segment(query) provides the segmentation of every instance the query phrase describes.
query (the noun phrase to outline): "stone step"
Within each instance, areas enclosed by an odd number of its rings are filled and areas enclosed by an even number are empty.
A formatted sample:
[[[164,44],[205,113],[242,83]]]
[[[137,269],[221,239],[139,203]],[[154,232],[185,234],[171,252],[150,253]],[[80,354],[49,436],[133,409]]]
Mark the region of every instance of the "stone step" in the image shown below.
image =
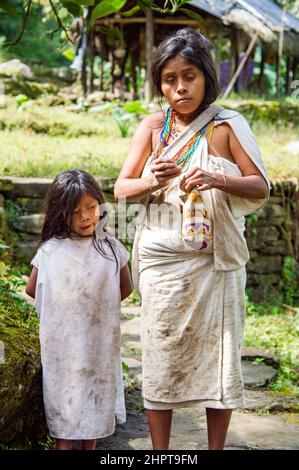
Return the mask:
[[[278,371],[272,367],[261,363],[257,363],[249,361],[242,361],[242,367],[243,377],[244,383],[246,387],[253,387],[253,388],[266,386],[268,383],[278,375]]]
[[[32,214],[30,215],[24,215],[16,217],[12,222],[13,227],[18,231],[27,233],[37,235],[41,233],[42,226],[43,224],[44,218],[43,214]]]

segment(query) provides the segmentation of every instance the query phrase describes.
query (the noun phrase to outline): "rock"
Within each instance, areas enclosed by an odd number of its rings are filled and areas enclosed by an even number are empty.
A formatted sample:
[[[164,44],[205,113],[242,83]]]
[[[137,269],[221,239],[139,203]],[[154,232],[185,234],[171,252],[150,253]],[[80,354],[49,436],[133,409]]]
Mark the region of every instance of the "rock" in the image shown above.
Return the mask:
[[[9,177],[2,177],[0,181],[0,189],[2,192],[1,185],[7,186],[6,191],[10,191],[10,197],[15,198],[19,197],[38,198],[43,198],[53,180],[44,178],[39,178]]]
[[[298,401],[296,396],[281,395],[277,393],[273,393],[272,391],[251,389],[245,389],[246,409],[249,410],[261,412],[262,411],[269,413],[286,412],[291,412],[293,411],[298,413],[299,408]]]
[[[122,349],[122,357],[126,358],[129,357],[141,362],[142,351],[141,344],[139,341],[126,341],[126,342]]]
[[[88,104],[94,104],[101,103],[105,100],[106,94],[106,92],[100,91],[95,91],[87,96],[86,100]]]
[[[37,235],[41,233],[41,231],[44,219],[44,215],[42,214],[33,214],[29,215],[26,215],[17,217],[13,220],[12,224],[15,229],[21,232],[23,232],[31,234],[35,234]]]
[[[0,240],[5,240],[8,236],[8,226],[7,215],[4,206],[4,198],[2,194],[0,194]]]
[[[278,304],[278,305],[282,303],[283,299],[283,294],[282,290],[279,286],[275,285],[267,284],[265,285],[262,284],[258,285],[250,286],[248,290],[249,292],[250,299],[256,302],[265,302],[265,300],[270,304],[274,305]],[[251,273],[249,273],[248,278],[250,280]],[[260,275],[264,278],[268,277],[265,275]]]
[[[121,327],[122,335],[126,336],[130,336],[130,339],[133,340],[137,338],[137,340],[140,340],[140,318],[137,317],[130,320],[122,322]]]
[[[69,104],[69,101],[67,100],[63,97],[58,94],[52,95],[51,93],[50,95],[42,96],[39,98],[35,100],[35,104],[49,107],[63,105]]]
[[[47,435],[47,428],[44,413],[42,398],[39,340],[38,335],[38,328],[26,323],[24,318],[30,312],[26,312],[14,303],[11,296],[7,294],[7,290],[2,289],[1,302],[0,338],[4,346],[5,356],[0,368],[0,406],[1,410],[0,429],[0,442],[5,443],[21,438],[37,441]]]
[[[270,221],[274,218],[280,218],[285,219],[286,215],[286,212],[282,205],[278,204],[275,204],[271,202],[264,208],[265,216],[268,219],[266,220],[272,222]]]
[[[130,357],[125,357],[123,354],[123,362],[129,367],[130,371],[133,369],[137,372],[141,372],[141,362],[138,360],[134,358]]]
[[[259,256],[259,257],[255,259],[255,263],[254,264],[250,263],[248,265],[248,271],[260,274],[268,274],[266,273],[272,274],[276,272],[280,272],[281,271],[282,263],[282,257],[278,255],[274,256]]]
[[[275,242],[279,239],[279,233],[276,227],[272,226],[268,226],[264,227],[258,227],[257,230],[257,237],[258,237],[260,241],[267,243],[272,242],[272,241]]]
[[[278,369],[280,365],[280,362],[278,357],[269,354],[265,351],[252,347],[244,347],[242,350],[242,360],[247,361],[253,361],[257,359],[262,359],[264,364],[272,366]]]
[[[29,214],[40,213],[43,211],[44,205],[44,199],[42,198],[35,198],[33,199],[28,197],[26,198],[17,198],[16,200],[16,204],[22,208],[25,212]]]
[[[21,75],[26,78],[33,78],[33,73],[29,66],[23,63],[18,59],[14,59],[0,64],[0,74],[3,73],[7,75]]]
[[[39,97],[44,94],[56,94],[59,89],[56,85],[48,83],[43,83],[32,81],[23,77],[15,77],[7,77],[5,78],[1,77],[1,81],[4,85],[4,90],[6,95],[16,96],[20,94],[26,95],[30,99],[35,99]]]
[[[122,301],[121,311],[125,318],[127,315],[140,316],[141,312],[141,307],[136,305],[130,305],[126,306],[122,304],[124,303]]]
[[[0,179],[0,191],[3,192],[7,192],[12,190],[14,186],[10,178],[2,177]]]
[[[277,370],[270,366],[265,365],[265,364],[242,360],[242,367],[243,377],[244,383],[246,387],[264,387],[278,374]]]
[[[248,279],[250,283],[250,285],[259,286],[263,286],[264,288],[268,288],[270,287],[279,285],[279,284],[281,280],[281,275],[279,274],[259,274],[252,273],[248,274]]]
[[[12,251],[13,258],[19,262],[29,264],[33,258],[36,252],[37,247],[37,243],[36,238],[35,240],[23,242],[18,243],[18,245],[16,249],[15,247]]]
[[[287,245],[285,240],[277,240],[273,246],[269,245],[264,246],[263,249],[263,254],[270,255],[280,254],[286,256],[287,256]]]

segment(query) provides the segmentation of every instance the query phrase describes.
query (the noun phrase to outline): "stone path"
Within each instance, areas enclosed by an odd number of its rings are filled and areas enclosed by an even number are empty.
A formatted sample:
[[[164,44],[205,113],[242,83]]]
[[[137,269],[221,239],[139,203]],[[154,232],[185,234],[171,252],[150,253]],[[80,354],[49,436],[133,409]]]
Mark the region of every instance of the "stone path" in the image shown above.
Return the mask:
[[[264,388],[257,389],[269,381],[276,373],[276,369],[267,364],[277,365],[275,358],[268,358],[262,363],[242,360],[242,362],[248,405],[246,410],[234,410],[226,443],[226,449],[237,450],[260,449],[278,449],[299,450],[299,419],[298,415],[287,412],[288,408],[297,401],[293,398],[288,398],[272,394]],[[140,308],[133,306],[122,307],[122,356],[129,369],[126,380],[131,386],[127,388],[127,423],[118,426],[113,436],[99,441],[97,448],[121,450],[125,449],[146,450],[152,449],[145,413],[142,406],[141,389],[141,350],[139,330],[140,318]],[[200,408],[174,410],[172,431],[170,445],[170,450],[200,450],[207,449],[207,435],[204,409]],[[248,359],[259,356],[256,351],[250,348],[244,351],[243,357]]]

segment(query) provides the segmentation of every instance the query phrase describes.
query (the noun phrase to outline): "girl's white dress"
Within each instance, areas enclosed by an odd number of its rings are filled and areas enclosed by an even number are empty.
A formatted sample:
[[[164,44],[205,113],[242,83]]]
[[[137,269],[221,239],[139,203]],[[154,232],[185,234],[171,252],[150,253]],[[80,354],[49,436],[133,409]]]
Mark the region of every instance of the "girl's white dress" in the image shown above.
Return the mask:
[[[31,264],[38,269],[36,293],[36,305],[40,321],[40,335],[44,404],[50,435],[56,438],[69,439],[90,439],[101,438],[113,434],[115,427],[115,420],[121,424],[126,420],[120,349],[120,269],[128,263],[129,253],[120,242],[114,239],[116,244],[115,251],[119,265],[116,272],[116,262],[105,258],[94,248],[92,238],[88,237],[74,240],[52,238],[40,247]],[[111,259],[111,251],[104,242],[103,246]]]

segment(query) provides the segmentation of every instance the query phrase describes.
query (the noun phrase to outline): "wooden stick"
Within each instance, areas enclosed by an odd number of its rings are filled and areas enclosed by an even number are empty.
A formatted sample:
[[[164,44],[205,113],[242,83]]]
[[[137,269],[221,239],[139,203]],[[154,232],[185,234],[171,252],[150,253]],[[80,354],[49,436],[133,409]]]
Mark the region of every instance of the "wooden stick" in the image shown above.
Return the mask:
[[[146,17],[142,18],[109,18],[99,19],[94,22],[95,26],[102,24],[106,25],[113,24],[131,24],[146,23]],[[170,24],[170,25],[174,24],[183,25],[197,26],[201,23],[195,20],[178,17],[174,19],[153,18],[154,23],[157,24]]]
[[[254,36],[253,36],[249,45],[240,63],[224,93],[222,97],[224,99],[228,96],[243,68],[245,63],[249,56],[253,47],[255,44],[258,36],[258,32],[256,32]]]

